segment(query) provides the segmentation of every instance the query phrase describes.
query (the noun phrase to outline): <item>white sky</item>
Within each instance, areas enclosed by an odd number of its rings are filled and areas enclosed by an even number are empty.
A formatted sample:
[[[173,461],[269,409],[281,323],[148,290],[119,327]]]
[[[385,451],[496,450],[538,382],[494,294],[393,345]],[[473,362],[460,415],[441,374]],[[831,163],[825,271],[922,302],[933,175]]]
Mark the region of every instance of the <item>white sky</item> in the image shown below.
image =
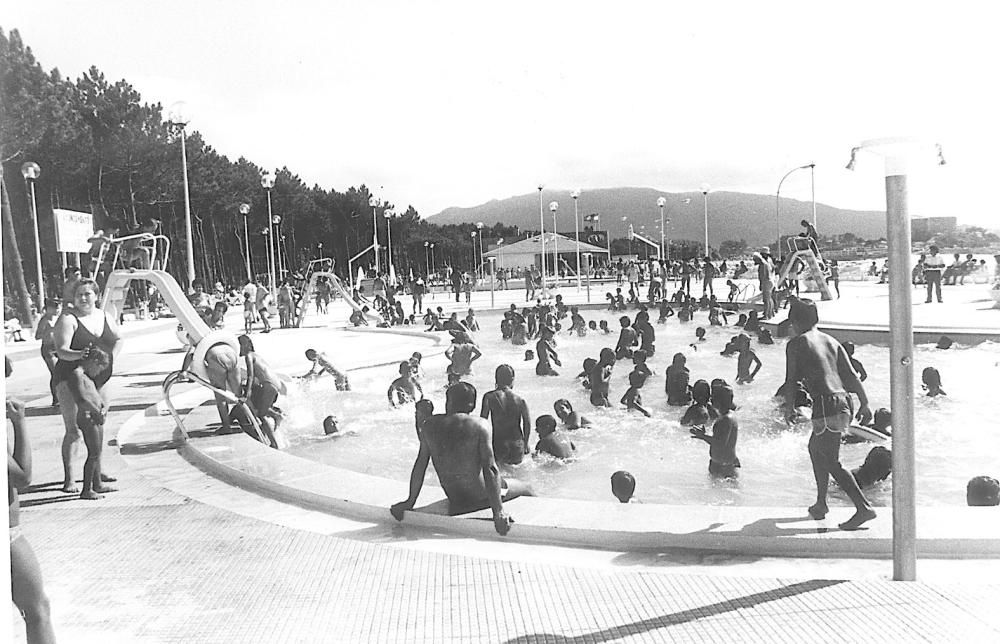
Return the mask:
[[[412,203],[423,215],[534,191],[540,182],[552,188],[638,186],[685,192],[708,182],[715,189],[773,194],[781,175],[795,166],[815,161],[817,201],[841,207],[884,209],[882,162],[866,154],[853,174],[843,169],[854,145],[873,136],[918,135],[942,144],[949,165],[913,171],[910,180],[911,215],[957,215],[962,222],[997,227],[992,181],[1000,174],[997,77],[1000,47],[991,3],[843,2],[818,3],[692,2],[611,3],[555,2],[270,2],[240,1],[5,2],[0,27],[19,30],[44,66],[74,78],[94,64],[112,80],[126,78],[151,102],[185,101],[191,122],[219,152],[270,167],[287,165],[308,183],[341,190],[364,182],[400,208]],[[804,200],[810,196],[808,171],[788,178],[781,194]]]

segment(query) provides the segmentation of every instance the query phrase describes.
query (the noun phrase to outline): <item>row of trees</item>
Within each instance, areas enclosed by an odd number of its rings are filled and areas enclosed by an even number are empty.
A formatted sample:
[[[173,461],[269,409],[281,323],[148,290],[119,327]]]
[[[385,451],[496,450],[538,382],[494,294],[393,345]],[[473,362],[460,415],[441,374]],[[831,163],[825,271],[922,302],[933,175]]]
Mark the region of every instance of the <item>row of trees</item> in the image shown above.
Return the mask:
[[[36,291],[34,272],[22,269],[35,263],[29,193],[19,171],[23,162],[33,161],[43,168],[36,185],[42,261],[47,290],[54,295],[60,282],[61,259],[56,250],[52,208],[63,208],[93,213],[96,229],[129,231],[155,220],[160,222],[160,231],[171,239],[170,271],[183,284],[186,280],[185,227],[179,127],[168,119],[161,104],[145,102],[137,89],[124,80],[111,82],[94,66],[74,81],[63,78],[57,69],[46,72],[14,29],[8,34],[0,30],[0,78],[3,100],[0,104],[0,147],[5,287],[22,322],[31,322],[29,291]],[[402,271],[425,272],[428,254],[425,242],[434,243],[434,263],[470,267],[474,261],[473,224],[438,226],[423,221],[411,205],[387,221],[384,213],[397,210],[393,204],[377,198],[374,219],[370,190],[364,185],[340,191],[307,185],[287,166],[274,171],[275,183],[271,191],[272,211],[282,216],[283,252],[293,269],[320,253],[336,258],[338,269],[346,271],[347,260],[372,243],[373,218],[378,224],[385,254],[386,227],[391,220],[393,264]],[[250,203],[248,226],[254,273],[266,273],[267,196],[259,181],[265,170],[244,157],[233,161],[213,149],[197,131],[189,131],[186,139],[196,274],[210,282],[239,283],[245,280],[244,222],[238,206]],[[482,230],[485,238],[514,237],[515,229],[497,223]]]

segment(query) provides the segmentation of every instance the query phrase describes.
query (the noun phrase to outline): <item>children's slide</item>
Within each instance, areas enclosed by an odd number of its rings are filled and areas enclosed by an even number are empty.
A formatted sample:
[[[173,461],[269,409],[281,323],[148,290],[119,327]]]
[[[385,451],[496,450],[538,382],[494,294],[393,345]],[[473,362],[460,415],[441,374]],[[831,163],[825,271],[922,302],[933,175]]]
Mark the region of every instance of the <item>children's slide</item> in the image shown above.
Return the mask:
[[[338,277],[333,272],[319,271],[314,271],[311,276],[308,284],[304,292],[301,300],[302,304],[302,311],[298,318],[300,324],[305,310],[314,290],[319,277],[325,277],[329,279],[335,290],[340,293],[346,304],[355,310],[364,313],[370,321],[376,325],[384,323],[383,317],[379,314],[370,310],[366,313],[363,312],[361,306],[355,302],[351,294]]]

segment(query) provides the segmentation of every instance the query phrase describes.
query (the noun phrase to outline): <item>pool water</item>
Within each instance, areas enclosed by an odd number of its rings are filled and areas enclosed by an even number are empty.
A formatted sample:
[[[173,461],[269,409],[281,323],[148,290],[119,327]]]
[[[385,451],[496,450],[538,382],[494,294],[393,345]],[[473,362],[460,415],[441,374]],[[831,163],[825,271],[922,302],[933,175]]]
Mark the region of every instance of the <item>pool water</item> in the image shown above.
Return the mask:
[[[808,423],[787,429],[772,395],[784,379],[784,339],[771,346],[753,345],[764,366],[753,383],[735,386],[736,359],[718,354],[738,327],[708,327],[705,313],[697,313],[694,322],[683,324],[673,318],[661,325],[654,323],[657,353],[648,361],[654,373],[642,391],[644,406],[653,413],[650,419],[617,404],[626,389],[632,361],[618,361],[611,383],[612,409],[594,409],[576,377],[586,357],[596,357],[602,347],[614,347],[618,334],[593,333],[582,338],[559,333],[557,350],[563,363],[559,377],[535,376],[534,361],[524,362],[524,350],[535,345],[515,346],[500,339],[499,314],[479,315],[482,330],[476,338],[484,354],[467,380],[482,394],[494,388],[493,372],[500,363],[510,363],[516,370],[514,390],[526,399],[532,419],[554,413],[552,403],[565,397],[594,424],[567,434],[577,447],[574,459],[563,462],[543,456],[528,458],[519,466],[503,466],[504,475],[528,481],[539,495],[612,502],[609,479],[614,470],[628,469],[637,479],[636,496],[645,503],[780,506],[810,505],[816,490],[807,453]],[[1000,344],[988,343],[939,351],[928,344],[915,347],[916,396],[917,498],[921,505],[964,505],[966,481],[975,475],[1000,475],[1000,436],[993,413],[1000,369]],[[414,428],[412,404],[399,409],[389,408],[385,390],[398,373],[396,364],[351,372],[352,392],[336,392],[329,376],[313,382],[297,381],[282,404],[287,413],[284,427],[291,442],[289,452],[333,466],[399,480],[400,498],[404,498],[418,443]],[[740,431],[737,452],[743,465],[737,480],[716,480],[708,475],[708,444],[695,439],[678,422],[686,408],[667,406],[664,390],[665,370],[678,350],[686,355],[692,381],[722,377],[734,387]],[[889,406],[888,347],[861,345],[855,354],[870,374],[865,384],[873,409]],[[444,409],[445,357],[425,358],[423,388],[439,413]],[[919,375],[924,366],[938,367],[947,397],[928,398],[921,393]],[[848,469],[860,465],[873,443],[843,445],[840,459]],[[865,491],[875,505],[888,505],[891,501],[891,479]],[[345,436],[324,437],[320,423],[327,414],[336,415]],[[583,311],[585,319],[606,320],[616,329],[618,314],[608,311]],[[695,329],[700,325],[708,329],[706,340],[695,344]],[[428,469],[427,482],[437,486],[432,467]],[[847,502],[846,497],[832,484],[831,493]],[[317,347],[336,357],[337,347]],[[533,430],[531,448],[538,441]]]

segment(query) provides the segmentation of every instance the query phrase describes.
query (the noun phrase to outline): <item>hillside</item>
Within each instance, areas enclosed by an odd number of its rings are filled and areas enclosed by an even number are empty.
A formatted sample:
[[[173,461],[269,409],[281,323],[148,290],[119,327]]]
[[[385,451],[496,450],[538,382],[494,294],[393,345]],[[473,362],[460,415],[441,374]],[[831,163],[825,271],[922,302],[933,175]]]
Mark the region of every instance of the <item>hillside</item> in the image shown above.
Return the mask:
[[[582,228],[584,215],[600,213],[600,230],[611,229],[612,238],[625,236],[622,216],[627,216],[637,231],[645,224],[648,237],[655,238],[660,215],[656,202],[661,195],[667,199],[663,215],[672,222],[666,227],[669,238],[699,240],[704,236],[704,214],[703,197],[700,192],[668,193],[649,188],[623,187],[586,191],[578,198]],[[708,194],[710,243],[715,248],[721,241],[745,239],[751,246],[772,243],[775,237],[775,200],[774,196],[720,191]],[[427,219],[438,225],[482,222],[489,224],[500,222],[527,230],[539,230],[539,201],[536,192],[493,201],[469,208],[449,208]],[[885,236],[885,212],[844,210],[817,203],[817,227],[821,234],[837,234],[849,232],[864,238],[875,239]],[[559,232],[572,232],[574,228],[573,201],[568,190],[544,190],[543,196],[546,230],[551,229],[552,221],[548,206],[552,200],[560,203],[557,218]],[[801,231],[800,219],[812,219],[812,203],[781,198],[781,234],[793,234]]]

